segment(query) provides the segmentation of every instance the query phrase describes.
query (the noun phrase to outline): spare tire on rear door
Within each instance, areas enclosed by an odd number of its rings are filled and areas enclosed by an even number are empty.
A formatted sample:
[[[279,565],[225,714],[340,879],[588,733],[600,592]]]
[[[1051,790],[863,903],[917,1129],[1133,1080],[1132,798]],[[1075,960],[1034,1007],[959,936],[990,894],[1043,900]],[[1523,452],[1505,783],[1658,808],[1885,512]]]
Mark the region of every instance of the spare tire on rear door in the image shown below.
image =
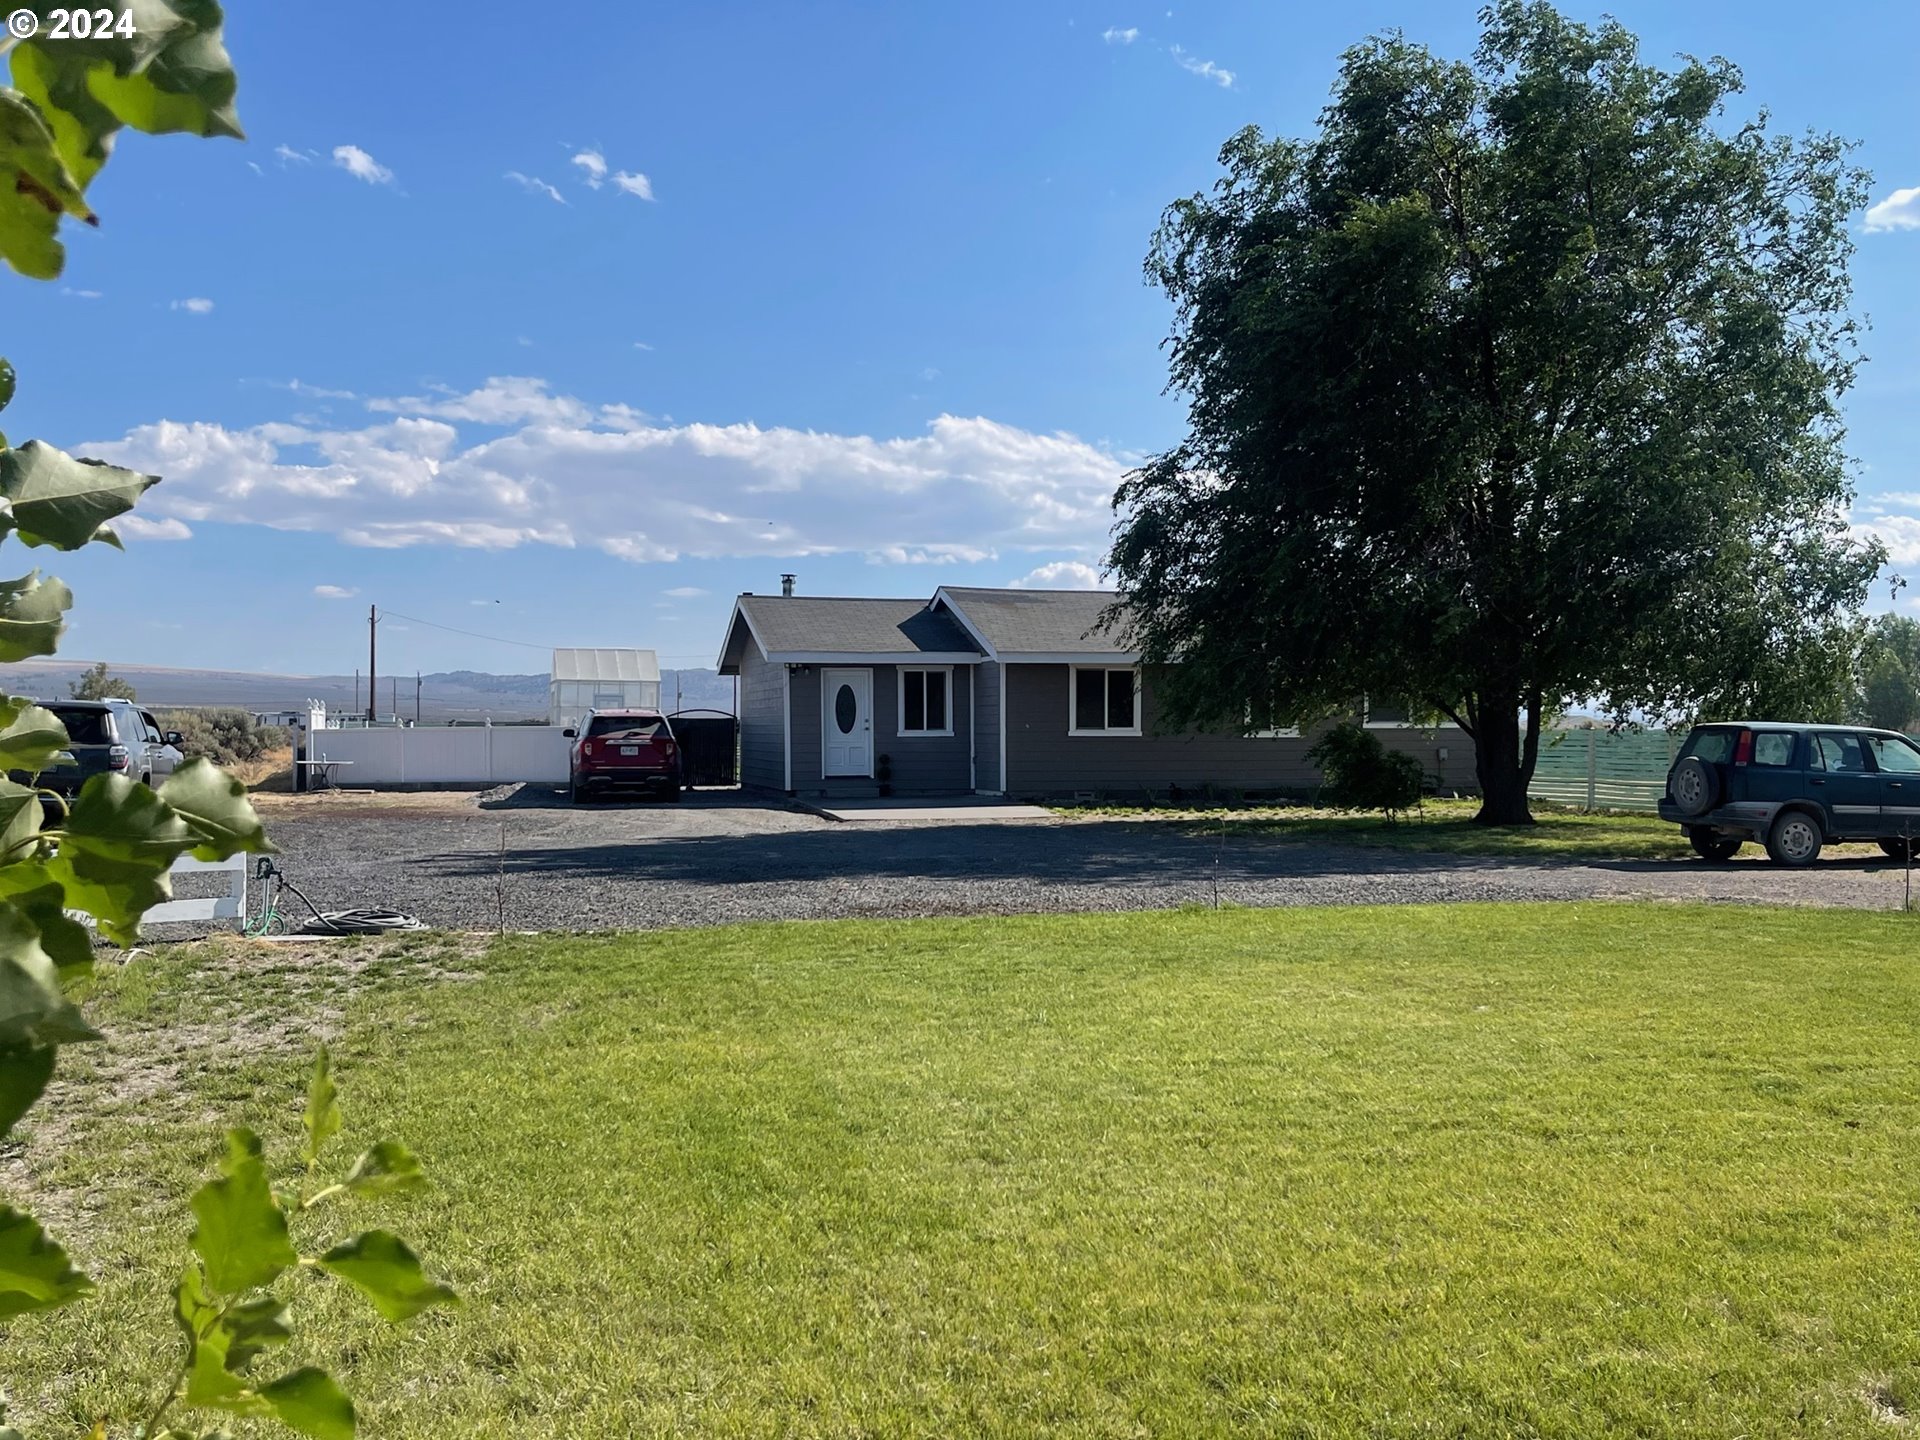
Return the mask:
[[[1685,815],[1703,815],[1713,809],[1718,800],[1719,778],[1714,766],[1696,756],[1690,756],[1678,761],[1670,779],[1670,789],[1677,807]]]

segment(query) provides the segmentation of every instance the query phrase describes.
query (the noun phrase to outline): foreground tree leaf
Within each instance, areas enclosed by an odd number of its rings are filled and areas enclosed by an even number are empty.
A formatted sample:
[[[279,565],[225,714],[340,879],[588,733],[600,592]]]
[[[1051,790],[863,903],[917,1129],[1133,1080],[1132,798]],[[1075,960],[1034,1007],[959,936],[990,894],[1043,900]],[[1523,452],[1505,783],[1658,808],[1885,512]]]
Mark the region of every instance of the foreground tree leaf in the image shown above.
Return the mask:
[[[91,1293],[93,1284],[73,1267],[63,1249],[45,1235],[40,1226],[30,1215],[0,1204],[0,1318],[62,1306]]]
[[[56,147],[55,139],[40,111],[15,89],[0,87],[0,201],[0,255],[16,270],[32,278],[55,279],[64,267],[64,249],[55,236],[61,216],[70,213],[88,223],[98,223]]]
[[[330,1056],[324,1044],[318,1051],[311,1074],[307,1102],[303,1118],[306,1135],[303,1157],[310,1168],[315,1164],[323,1147],[341,1128],[343,1120],[337,1097],[338,1092],[330,1071]]]
[[[67,998],[61,987],[58,968],[44,947],[39,926],[12,901],[0,905],[0,1046],[30,1046],[75,1043],[99,1038]]]
[[[56,1046],[22,1042],[0,1048],[0,1138],[4,1138],[43,1092],[53,1072],[57,1053]]]
[[[73,605],[71,592],[59,579],[42,579],[36,570],[13,581],[0,581],[0,662],[10,663],[55,653],[64,625],[64,613]],[[0,520],[0,535],[11,526],[11,520]]]
[[[41,828],[43,809],[38,790],[6,779],[0,779],[0,864],[28,857]]]
[[[338,1244],[319,1258],[320,1266],[361,1290],[385,1319],[396,1324],[435,1306],[457,1304],[459,1298],[449,1286],[428,1279],[416,1254],[398,1236],[378,1228]]]
[[[328,1373],[313,1367],[303,1367],[261,1387],[258,1395],[281,1423],[314,1440],[355,1440],[356,1418],[352,1401]]]
[[[197,841],[192,853],[201,860],[221,860],[241,852],[254,853],[272,851],[260,819],[250,803],[245,784],[202,757],[186,762],[160,788],[158,795],[186,823]]]
[[[94,916],[107,936],[124,945],[136,940],[140,915],[171,896],[166,872],[195,842],[195,832],[156,793],[121,774],[89,778],[74,802],[62,832],[57,855],[45,866],[49,878],[64,888],[69,905]]]
[[[63,725],[54,713],[25,697],[9,697],[0,703],[0,771],[18,771],[37,776],[68,746],[68,737]]]
[[[237,1128],[228,1132],[227,1152],[221,1163],[222,1176],[203,1185],[189,1203],[197,1222],[190,1242],[205,1266],[208,1283],[215,1292],[230,1294],[266,1285],[299,1260],[288,1238],[286,1216],[274,1199],[267,1181],[260,1142],[251,1130]]]
[[[51,880],[46,861],[0,867],[0,892],[38,928],[40,946],[51,960],[63,985],[72,985],[90,972],[93,960],[94,938],[85,926],[67,914],[64,888]]]
[[[21,539],[30,546],[46,545],[72,551],[94,540],[104,523],[132,509],[139,497],[160,479],[100,461],[76,458],[53,446],[35,440],[0,453],[0,495],[9,503],[12,521]]]
[[[427,1183],[420,1161],[406,1146],[394,1141],[380,1141],[359,1156],[343,1184],[351,1192],[368,1195],[388,1195],[414,1192],[425,1188]]]

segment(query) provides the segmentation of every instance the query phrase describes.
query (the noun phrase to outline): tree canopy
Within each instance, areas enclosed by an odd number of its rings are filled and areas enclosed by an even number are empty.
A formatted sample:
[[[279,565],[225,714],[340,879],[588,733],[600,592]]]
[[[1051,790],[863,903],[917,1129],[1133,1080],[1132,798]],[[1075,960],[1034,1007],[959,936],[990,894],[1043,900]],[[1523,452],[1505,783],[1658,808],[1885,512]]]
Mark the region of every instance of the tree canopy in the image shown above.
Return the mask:
[[[1224,146],[1218,184],[1167,209],[1145,268],[1172,301],[1171,388],[1189,401],[1186,439],[1126,478],[1110,563],[1126,599],[1125,623],[1147,663],[1161,665],[1169,721],[1231,727],[1312,721],[1371,695],[1455,720],[1475,738],[1486,821],[1521,822],[1541,724],[1573,699],[1664,718],[1760,711],[1788,719],[1844,704],[1858,608],[1883,556],[1846,529],[1851,492],[1838,404],[1859,362],[1850,305],[1848,215],[1865,202],[1865,179],[1834,135],[1774,136],[1764,116],[1734,122],[1725,109],[1743,82],[1725,59],[1650,66],[1622,26],[1573,24],[1546,4],[1508,0],[1482,11],[1483,37],[1471,62],[1447,61],[1395,33],[1350,49],[1316,135],[1292,141],[1245,129]]]
[[[68,684],[71,698],[86,700],[100,700],[115,698],[132,701],[137,699],[136,689],[131,682],[110,673],[107,662],[97,662],[83,672],[79,679]]]

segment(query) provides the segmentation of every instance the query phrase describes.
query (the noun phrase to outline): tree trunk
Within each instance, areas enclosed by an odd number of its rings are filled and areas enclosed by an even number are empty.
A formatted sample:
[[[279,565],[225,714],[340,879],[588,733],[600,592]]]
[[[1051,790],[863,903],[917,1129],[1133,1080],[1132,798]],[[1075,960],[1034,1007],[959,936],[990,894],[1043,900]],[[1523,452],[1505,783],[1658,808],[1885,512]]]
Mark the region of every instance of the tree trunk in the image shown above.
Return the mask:
[[[1527,792],[1537,754],[1538,702],[1529,696],[1529,719],[1535,722],[1522,734],[1519,698],[1492,699],[1482,695],[1478,705],[1478,724],[1475,736],[1476,770],[1482,793],[1482,806],[1475,818],[1477,824],[1503,826],[1535,824],[1528,807]]]

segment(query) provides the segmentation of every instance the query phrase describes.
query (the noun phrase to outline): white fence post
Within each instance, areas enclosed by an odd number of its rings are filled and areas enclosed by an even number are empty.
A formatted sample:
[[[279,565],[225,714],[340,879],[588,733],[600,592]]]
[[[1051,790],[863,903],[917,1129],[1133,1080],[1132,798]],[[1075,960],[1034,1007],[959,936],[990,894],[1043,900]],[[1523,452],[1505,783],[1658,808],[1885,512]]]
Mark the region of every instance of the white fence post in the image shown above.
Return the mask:
[[[1587,786],[1586,811],[1591,812],[1597,808],[1596,763],[1596,730],[1590,728],[1586,731],[1587,739],[1587,773],[1586,780]]]

